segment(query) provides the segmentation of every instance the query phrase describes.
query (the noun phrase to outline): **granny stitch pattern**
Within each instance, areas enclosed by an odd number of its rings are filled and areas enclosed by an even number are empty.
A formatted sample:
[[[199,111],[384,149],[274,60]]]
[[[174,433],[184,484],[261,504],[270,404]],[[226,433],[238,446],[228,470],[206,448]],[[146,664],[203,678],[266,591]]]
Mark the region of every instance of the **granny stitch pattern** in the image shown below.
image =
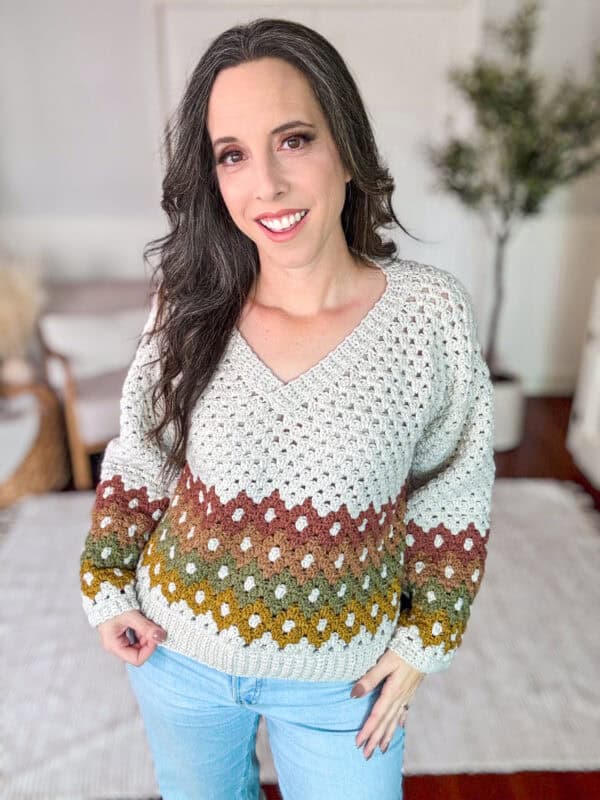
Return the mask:
[[[194,409],[183,470],[170,486],[161,485],[157,474],[166,454],[142,438],[153,419],[149,394],[159,367],[148,363],[157,355],[151,312],[122,391],[120,434],[106,447],[89,530],[80,559],[81,597],[86,616],[93,627],[127,610],[138,609],[169,632],[164,646],[231,674],[320,681],[351,681],[363,675],[388,648],[426,674],[448,668],[460,644],[484,573],[495,467],[493,453],[493,391],[489,370],[482,356],[470,297],[460,279],[441,268],[395,257],[391,264],[376,263],[388,279],[384,293],[348,336],[317,364],[288,383],[278,379],[235,328],[215,374]]]

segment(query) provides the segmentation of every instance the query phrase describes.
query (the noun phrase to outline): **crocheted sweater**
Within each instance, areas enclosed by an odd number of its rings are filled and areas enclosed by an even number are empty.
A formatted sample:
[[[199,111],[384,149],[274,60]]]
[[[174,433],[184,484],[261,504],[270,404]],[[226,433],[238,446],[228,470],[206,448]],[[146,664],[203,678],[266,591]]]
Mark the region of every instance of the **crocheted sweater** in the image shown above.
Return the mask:
[[[391,264],[375,262],[387,277],[385,292],[350,333],[318,363],[291,381],[278,379],[235,327],[217,369],[193,410],[184,468],[168,487],[157,478],[165,453],[141,437],[153,420],[150,391],[160,366],[147,364],[158,355],[151,311],[123,386],[119,435],[107,445],[80,563],[81,603],[92,627],[128,610],[137,609],[169,633],[163,646],[230,674],[321,681],[352,681],[364,674],[388,647],[424,674],[448,668],[459,646],[484,573],[495,467],[493,452],[493,396],[489,370],[480,350],[471,299],[460,279],[440,268],[395,257]]]

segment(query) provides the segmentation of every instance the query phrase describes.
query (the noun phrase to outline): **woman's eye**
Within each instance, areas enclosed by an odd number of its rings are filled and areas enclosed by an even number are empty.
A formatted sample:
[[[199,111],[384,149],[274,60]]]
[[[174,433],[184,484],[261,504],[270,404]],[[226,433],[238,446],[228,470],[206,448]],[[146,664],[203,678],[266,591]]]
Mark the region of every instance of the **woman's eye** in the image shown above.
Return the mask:
[[[218,160],[219,164],[233,165],[239,163],[239,160],[227,161],[230,157],[241,155],[239,151],[227,151],[220,156]],[[313,136],[308,134],[295,134],[287,137],[284,141],[284,143],[298,140],[305,144],[309,142],[313,139]],[[297,145],[287,148],[291,150],[299,150],[303,148]]]
[[[301,140],[305,142],[309,140],[307,136],[302,134],[297,134],[299,135],[293,135],[289,137],[285,140],[287,142],[297,140]],[[290,149],[301,149],[298,147],[293,147]]]
[[[219,157],[218,162],[220,164],[225,163],[228,158],[239,153],[239,151],[230,151],[223,154]],[[236,163],[238,162],[234,162],[232,163]]]
[[[311,142],[315,137],[311,134],[306,134],[303,133],[299,134],[293,134],[285,139],[284,142],[288,142],[296,140],[300,141],[304,144]],[[289,149],[296,150],[303,149],[299,146],[296,146]]]

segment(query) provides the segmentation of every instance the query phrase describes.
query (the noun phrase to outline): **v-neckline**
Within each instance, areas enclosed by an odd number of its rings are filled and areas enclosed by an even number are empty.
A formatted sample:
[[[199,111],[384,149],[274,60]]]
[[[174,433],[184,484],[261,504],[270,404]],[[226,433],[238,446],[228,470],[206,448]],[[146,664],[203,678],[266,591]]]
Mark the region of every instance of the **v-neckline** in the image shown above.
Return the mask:
[[[357,323],[336,346],[317,362],[294,378],[284,382],[258,355],[235,325],[229,344],[230,355],[239,354],[242,375],[249,388],[259,391],[262,395],[282,408],[309,401],[324,384],[329,384],[334,390],[337,378],[346,369],[356,363],[368,344],[376,345],[376,335],[380,330],[381,323],[385,321],[394,310],[393,294],[400,258],[395,257],[391,267],[384,266],[375,259],[370,259],[386,276],[386,285],[381,295]]]

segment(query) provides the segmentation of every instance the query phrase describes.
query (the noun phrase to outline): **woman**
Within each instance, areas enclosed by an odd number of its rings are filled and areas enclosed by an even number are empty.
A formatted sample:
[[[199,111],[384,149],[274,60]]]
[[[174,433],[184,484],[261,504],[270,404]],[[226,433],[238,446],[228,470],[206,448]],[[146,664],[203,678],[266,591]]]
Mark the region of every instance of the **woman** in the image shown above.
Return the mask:
[[[143,718],[164,798],[256,798],[260,787],[254,738],[260,715],[264,715],[283,798],[401,798],[406,713],[424,675],[448,668],[459,644],[483,574],[494,468],[491,381],[480,351],[470,297],[461,283],[447,270],[397,258],[395,243],[383,240],[376,229],[397,221],[391,203],[394,182],[380,160],[359,91],[338,52],[321,35],[299,23],[262,18],[223,32],[208,48],[193,73],[167,137],[171,146],[162,201],[173,229],[153,250],[161,253],[156,300],[123,389],[120,434],[106,449],[89,532],[81,558],[82,603],[106,650],[124,660]]]

